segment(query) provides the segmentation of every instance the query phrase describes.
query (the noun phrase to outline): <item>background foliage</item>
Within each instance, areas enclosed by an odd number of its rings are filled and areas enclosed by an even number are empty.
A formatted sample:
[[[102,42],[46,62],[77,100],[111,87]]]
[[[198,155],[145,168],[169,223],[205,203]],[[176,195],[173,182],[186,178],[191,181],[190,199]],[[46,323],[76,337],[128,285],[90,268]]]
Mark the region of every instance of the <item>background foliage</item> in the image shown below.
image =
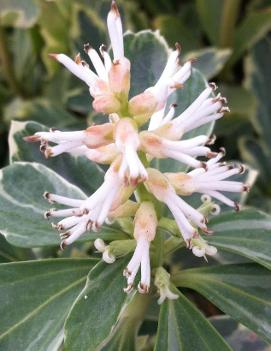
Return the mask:
[[[149,297],[127,296],[119,292],[123,282],[120,272],[126,263],[126,257],[111,266],[97,261],[91,242],[85,240],[59,253],[58,240],[41,216],[48,206],[40,196],[43,189],[84,197],[101,185],[104,170],[81,158],[65,156],[47,161],[41,157],[36,146],[26,145],[21,138],[43,128],[80,129],[104,117],[93,114],[88,90],[67,71],[47,56],[51,52],[62,52],[74,56],[88,40],[96,48],[102,43],[108,43],[105,20],[109,5],[109,0],[23,0],[0,0],[0,164],[3,169],[1,173],[0,206],[0,229],[6,238],[0,236],[0,301],[1,309],[0,332],[0,350],[56,350],[61,347],[64,333],[66,337],[65,350],[135,350],[135,340],[139,350],[231,350],[217,330],[235,351],[266,351],[271,338],[270,266],[271,228],[269,216],[252,208],[232,217],[230,212],[213,219],[212,226],[217,234],[209,240],[220,249],[219,263],[226,265],[199,267],[198,260],[184,261],[183,266],[190,268],[174,276],[174,283],[182,288],[179,300],[164,303],[159,314],[155,301],[149,301]],[[135,32],[145,29],[159,30],[171,47],[177,40],[182,46],[182,60],[197,57],[195,65],[208,79],[215,80],[228,100],[231,113],[216,124],[215,131],[220,145],[226,146],[228,159],[240,160],[250,166],[249,179],[256,182],[247,199],[242,199],[246,204],[271,213],[271,65],[271,0],[186,0],[119,0],[118,4],[124,19],[124,27]],[[140,77],[132,83],[134,95],[153,82],[158,77],[166,58],[165,43],[150,31],[138,37],[131,33],[126,36],[126,49],[132,60],[134,76]],[[129,239],[132,235],[125,225],[105,229],[99,236],[106,240]],[[183,254],[181,250],[169,260],[173,272]],[[201,91],[202,78],[194,77],[192,83]],[[189,104],[187,90],[183,90],[181,99]],[[148,309],[143,326],[141,310]],[[209,322],[188,298],[194,302],[208,318]],[[242,325],[238,321],[260,335],[261,339]],[[227,316],[221,316],[221,311],[233,317],[237,322]],[[159,328],[154,338],[159,319]],[[124,313],[119,313],[126,306]]]

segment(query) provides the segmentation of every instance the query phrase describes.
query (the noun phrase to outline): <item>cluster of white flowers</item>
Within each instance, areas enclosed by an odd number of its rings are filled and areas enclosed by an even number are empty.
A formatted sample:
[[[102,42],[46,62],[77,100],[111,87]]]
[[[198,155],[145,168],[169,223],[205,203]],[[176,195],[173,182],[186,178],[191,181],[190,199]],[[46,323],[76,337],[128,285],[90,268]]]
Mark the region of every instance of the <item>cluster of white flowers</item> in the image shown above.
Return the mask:
[[[184,241],[196,256],[214,255],[217,251],[200,237],[200,231],[210,233],[205,215],[187,203],[183,197],[196,193],[205,194],[227,205],[238,209],[238,205],[220,192],[241,192],[247,190],[247,186],[239,182],[226,179],[243,171],[243,167],[228,165],[221,161],[225,151],[214,152],[209,148],[215,139],[202,135],[190,139],[185,137],[186,133],[205,124],[221,118],[228,109],[226,99],[219,94],[215,96],[216,84],[210,83],[189,107],[179,115],[175,117],[175,106],[166,107],[168,98],[176,89],[182,88],[191,75],[191,60],[182,65],[179,62],[180,49],[179,45],[169,54],[168,61],[157,83],[140,94],[129,99],[130,79],[130,62],[124,55],[123,35],[121,18],[114,0],[107,18],[107,24],[113,52],[112,59],[103,44],[98,52],[87,43],[84,48],[95,70],[91,70],[86,62],[81,59],[79,53],[74,60],[63,54],[50,55],[61,63],[76,76],[87,84],[92,97],[94,110],[108,115],[108,122],[100,125],[92,125],[85,130],[70,132],[51,130],[47,132],[38,132],[26,138],[27,141],[40,141],[42,151],[46,157],[54,157],[64,152],[74,155],[82,155],[95,162],[110,165],[106,173],[101,187],[85,200],[72,199],[61,195],[46,193],[45,197],[50,202],[67,206],[67,209],[53,209],[46,212],[45,217],[65,217],[53,226],[60,232],[61,248],[72,243],[88,230],[97,231],[105,222],[128,216],[134,218],[134,237],[137,243],[133,256],[124,272],[127,282],[127,292],[132,289],[137,272],[141,267],[141,279],[137,289],[143,294],[149,291],[151,280],[150,256],[149,252],[151,241],[155,238],[158,220],[154,205],[151,201],[135,202],[130,199],[139,184],[157,200],[165,204],[170,210],[178,226]],[[161,173],[158,169],[150,168],[148,160],[155,158],[171,158],[194,168],[186,173]],[[102,241],[96,241],[96,247],[103,255],[106,262],[113,263],[114,259]],[[163,293],[162,301],[165,297],[176,298],[163,283],[159,288]],[[198,160],[203,157],[208,161]],[[147,125],[147,130],[141,130]]]

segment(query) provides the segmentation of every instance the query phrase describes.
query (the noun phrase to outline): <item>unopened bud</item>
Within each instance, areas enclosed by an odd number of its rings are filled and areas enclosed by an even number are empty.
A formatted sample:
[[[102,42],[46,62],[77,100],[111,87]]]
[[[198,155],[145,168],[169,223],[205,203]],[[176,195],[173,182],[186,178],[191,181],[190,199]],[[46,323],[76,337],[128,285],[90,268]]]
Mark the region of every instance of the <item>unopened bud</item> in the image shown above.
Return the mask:
[[[155,112],[158,105],[158,103],[155,97],[152,93],[148,91],[144,91],[144,92],[140,94],[133,97],[129,102],[129,111],[131,115],[138,124],[142,125],[147,122],[151,115]]]
[[[130,61],[126,58],[125,57],[118,59],[114,64],[113,63],[109,72],[109,84],[110,90],[120,98],[123,97],[123,98],[127,98],[130,88]]]
[[[134,236],[137,241],[141,236],[144,236],[148,241],[152,241],[154,238],[156,233],[157,223],[157,218],[154,206],[151,202],[142,202],[139,208],[136,213],[134,221],[135,226],[134,229]]]
[[[109,93],[105,94],[99,95],[95,97],[93,102],[92,105],[95,111],[98,112],[108,114],[110,114],[120,110],[121,106],[121,104],[119,100],[111,93]]]

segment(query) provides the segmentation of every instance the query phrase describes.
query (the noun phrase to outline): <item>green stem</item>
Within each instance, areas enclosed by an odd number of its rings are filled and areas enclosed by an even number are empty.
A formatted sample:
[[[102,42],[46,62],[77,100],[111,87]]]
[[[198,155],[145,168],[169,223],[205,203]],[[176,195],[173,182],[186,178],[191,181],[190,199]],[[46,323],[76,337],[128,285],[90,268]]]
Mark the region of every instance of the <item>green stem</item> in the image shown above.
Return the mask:
[[[124,309],[123,315],[123,319],[129,318],[128,319],[132,320],[135,328],[138,328],[144,319],[147,309],[151,301],[152,297],[148,294],[144,295],[137,293],[136,293],[134,297],[125,310]]]
[[[239,0],[224,0],[223,12],[221,28],[219,41],[220,47],[232,47],[234,33],[235,25],[239,12],[240,5],[241,1]]]
[[[3,73],[5,76],[7,82],[13,92],[18,95],[22,97],[26,97],[20,85],[16,79],[14,70],[12,65],[12,61],[8,49],[8,45],[7,45],[5,33],[3,28],[0,23],[0,59],[3,69]]]
[[[155,238],[153,242],[154,246],[154,254],[152,257],[152,267],[155,268],[162,266],[163,266],[164,258],[164,243],[165,239],[163,233],[159,230],[158,229]]]

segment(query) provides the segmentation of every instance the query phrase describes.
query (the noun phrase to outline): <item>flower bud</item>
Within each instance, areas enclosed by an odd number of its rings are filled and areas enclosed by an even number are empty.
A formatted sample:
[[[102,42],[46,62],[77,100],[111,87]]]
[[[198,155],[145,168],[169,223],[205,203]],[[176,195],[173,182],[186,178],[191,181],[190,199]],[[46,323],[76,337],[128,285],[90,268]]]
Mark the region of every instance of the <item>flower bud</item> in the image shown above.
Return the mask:
[[[129,200],[127,201],[118,207],[111,211],[110,210],[109,216],[108,216],[110,220],[118,218],[129,217],[130,217],[134,216],[139,206],[139,204],[133,201]]]
[[[167,178],[172,186],[173,186],[175,190],[178,195],[190,195],[195,191],[191,177],[185,173],[181,172],[178,173],[164,173],[164,174]]]
[[[137,241],[141,236],[144,236],[149,242],[153,240],[155,236],[156,232],[157,223],[157,218],[155,210],[153,204],[150,202],[145,202],[141,203],[139,208],[136,213],[134,221],[134,236]]]
[[[95,97],[93,103],[92,102],[93,109],[97,112],[108,114],[110,114],[119,111],[121,108],[121,104],[119,100],[111,93],[109,93],[105,94],[99,95]]]
[[[124,57],[117,60],[113,63],[109,72],[109,87],[112,93],[116,94],[121,100],[122,96],[123,98],[127,98],[130,88],[130,61],[126,58]]]
[[[84,143],[87,147],[92,148],[97,148],[104,145],[109,144],[113,139],[113,135],[114,125],[111,123],[103,123],[105,124],[97,125],[93,125],[87,128],[86,131],[87,137]]]
[[[142,125],[148,121],[151,116],[156,110],[158,103],[155,97],[152,93],[148,91],[144,91],[144,92],[140,94],[135,96],[130,100],[128,105],[130,114],[139,125]]]
[[[94,242],[94,246],[96,249],[98,251],[103,253],[105,251],[106,247],[106,246],[103,240],[99,238],[97,238]]]
[[[169,299],[173,300],[178,298],[179,297],[178,295],[173,293],[170,289],[170,274],[162,267],[158,267],[156,270],[155,279],[154,283],[158,290],[160,297],[158,300],[158,304],[162,304],[165,300],[165,299]]]

